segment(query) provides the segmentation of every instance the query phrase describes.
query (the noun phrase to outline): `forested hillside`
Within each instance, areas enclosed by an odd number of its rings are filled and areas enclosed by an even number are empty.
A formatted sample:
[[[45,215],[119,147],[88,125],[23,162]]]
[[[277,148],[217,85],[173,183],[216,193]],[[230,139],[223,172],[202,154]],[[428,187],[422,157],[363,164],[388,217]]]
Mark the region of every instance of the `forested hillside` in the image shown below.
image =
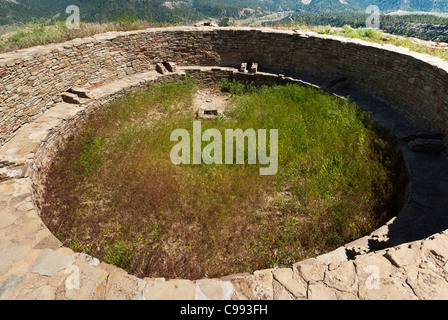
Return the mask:
[[[388,12],[399,10],[412,11],[438,12],[443,12],[448,13],[448,1],[442,0],[356,0],[356,2],[365,8],[370,5],[377,5],[381,11]]]
[[[192,21],[210,18],[219,19],[229,17],[239,19],[262,16],[275,12],[287,11],[325,13],[343,13],[364,12],[368,5],[377,5],[383,14],[395,10],[448,12],[448,1],[444,0],[181,0],[177,1],[155,0],[0,0],[0,25],[20,24],[41,19],[46,19],[58,16],[60,20],[66,17],[65,8],[69,5],[76,5],[80,8],[82,21],[95,22],[115,19],[125,16],[135,16],[141,19],[163,22]]]
[[[186,20],[195,20],[200,19],[200,15],[193,7],[193,1],[180,1],[170,2],[162,0],[18,0],[18,3],[4,0],[0,0],[0,25],[18,23],[24,23],[41,19],[46,19],[54,17],[59,14],[59,20],[68,16],[65,12],[68,5],[75,5],[79,7],[82,21],[91,22],[97,22],[114,20],[126,16],[135,16],[141,19],[163,22],[172,22]]]
[[[365,21],[370,14],[359,12],[338,13],[324,12],[326,13],[306,12],[301,12],[292,14],[282,20],[271,23],[264,23],[264,25],[287,24],[293,23],[297,25],[308,25],[317,26],[321,25],[323,26],[330,25],[334,27],[341,27],[345,25],[349,25],[352,27],[356,27],[365,26]],[[424,14],[417,14],[413,15],[380,15],[380,25],[405,24],[413,23],[414,24],[441,25],[448,25],[448,17],[442,17],[434,15]]]

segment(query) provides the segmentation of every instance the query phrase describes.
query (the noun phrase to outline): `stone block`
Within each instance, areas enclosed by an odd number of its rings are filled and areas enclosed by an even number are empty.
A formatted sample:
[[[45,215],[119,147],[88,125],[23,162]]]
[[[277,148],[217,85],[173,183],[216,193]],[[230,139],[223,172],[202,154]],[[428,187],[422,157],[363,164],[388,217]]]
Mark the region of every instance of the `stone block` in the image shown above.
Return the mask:
[[[16,244],[12,242],[6,241],[0,241],[0,276],[7,272],[13,262],[20,260],[26,256],[31,250],[31,248],[26,246]]]
[[[324,284],[321,282],[318,283],[310,284],[308,288],[307,295],[308,299],[311,300],[335,300],[337,299],[336,290],[328,287]]]
[[[238,274],[229,276],[220,279],[224,281],[229,281],[232,285],[234,289],[234,292],[232,296],[232,300],[257,300],[260,294],[257,290],[257,284],[254,275],[246,274]]]
[[[276,300],[294,300],[294,298],[291,293],[288,292],[281,284],[274,280],[273,285],[273,299]]]
[[[177,67],[175,63],[173,62],[165,62],[164,65],[169,72],[175,72],[177,71]]]
[[[348,260],[346,248],[345,247],[341,247],[329,253],[316,257],[317,261],[323,264],[329,264],[333,262],[344,262]]]
[[[218,279],[204,279],[196,281],[196,285],[195,300],[230,300],[233,294],[233,287],[231,283],[227,281],[223,281]]]
[[[45,285],[35,289],[26,289],[19,293],[15,298],[15,300],[56,300],[55,289],[49,285]]]
[[[20,285],[25,279],[27,275],[11,275],[1,282],[0,283],[0,300],[7,300],[17,289]]]
[[[214,23],[216,22],[210,21],[206,21],[204,22],[200,22],[195,24],[196,27],[218,27],[218,24]]]
[[[164,75],[168,73],[168,71],[163,63],[157,63],[156,66],[156,71],[161,74]]]
[[[408,265],[419,265],[423,262],[424,258],[421,251],[419,247],[412,247],[402,246],[394,250],[388,250],[384,256],[392,262],[396,267],[401,268]]]
[[[349,262],[342,263],[339,267],[331,271],[327,271],[325,274],[324,283],[328,286],[337,290],[347,292],[353,292],[357,290],[357,280],[356,271],[353,262],[349,261]]]
[[[82,263],[73,266],[71,271],[72,271],[71,277],[68,278],[65,285],[65,297],[71,300],[101,300],[105,298],[107,286],[106,285],[109,273],[107,271]],[[109,291],[109,297],[114,293]]]
[[[83,104],[89,101],[89,99],[86,99],[81,97],[74,93],[69,92],[65,92],[61,94],[62,100],[67,103],[74,104]]]
[[[0,210],[0,230],[9,226],[15,223],[17,219],[17,218],[13,213],[9,212],[11,211],[7,208]]]
[[[415,266],[410,266],[405,269],[407,276],[407,284],[411,287],[413,292],[419,299],[426,300],[448,300],[448,283],[446,279],[437,274],[433,271],[428,269],[421,269]]]
[[[81,98],[91,99],[88,93],[88,90],[84,88],[76,87],[73,87],[67,91],[76,95]]]
[[[254,74],[256,74],[258,71],[258,63],[255,63],[255,62],[251,64],[250,68],[249,73]]]
[[[302,278],[307,282],[311,283],[315,283],[324,280],[325,272],[329,267],[325,264],[320,263],[317,259],[309,259],[298,263],[293,266],[294,271]]]
[[[274,283],[273,269],[268,269],[266,270],[261,270],[254,272],[254,277],[257,284],[257,290],[260,294],[262,297],[262,299],[271,300],[274,298],[274,294],[273,281]]]
[[[248,72],[247,67],[247,63],[242,63],[240,67],[239,72],[247,73]]]
[[[292,269],[288,268],[280,268],[282,269],[277,269],[273,272],[274,278],[292,294],[293,294],[295,298],[305,298],[307,294],[307,283],[302,279],[298,277],[294,273]]]
[[[133,300],[137,298],[145,291],[146,281],[140,279],[130,275],[120,272],[112,272],[109,276],[105,290],[105,300]],[[97,274],[94,278],[98,280],[101,274]]]
[[[185,280],[172,280],[168,281],[160,280],[156,280],[152,281],[148,281],[147,285],[144,292],[144,296],[146,300],[194,300],[196,296],[196,285],[193,281]],[[204,283],[202,288],[210,294],[211,292],[203,287],[206,285]]]

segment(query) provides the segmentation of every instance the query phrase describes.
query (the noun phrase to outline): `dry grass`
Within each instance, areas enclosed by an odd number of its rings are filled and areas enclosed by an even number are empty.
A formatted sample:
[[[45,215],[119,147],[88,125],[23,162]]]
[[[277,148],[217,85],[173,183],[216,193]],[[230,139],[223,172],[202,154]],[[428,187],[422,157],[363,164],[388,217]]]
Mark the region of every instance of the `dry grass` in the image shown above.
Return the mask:
[[[68,29],[64,22],[56,22],[48,24],[29,24],[21,27],[16,31],[4,34],[0,36],[0,52],[7,52],[35,46],[53,43],[59,43],[71,40],[77,38],[83,38],[112,31],[126,31],[148,29],[146,28],[167,26],[170,24],[156,23],[139,20],[131,20],[129,21],[97,23],[81,23],[80,29]]]

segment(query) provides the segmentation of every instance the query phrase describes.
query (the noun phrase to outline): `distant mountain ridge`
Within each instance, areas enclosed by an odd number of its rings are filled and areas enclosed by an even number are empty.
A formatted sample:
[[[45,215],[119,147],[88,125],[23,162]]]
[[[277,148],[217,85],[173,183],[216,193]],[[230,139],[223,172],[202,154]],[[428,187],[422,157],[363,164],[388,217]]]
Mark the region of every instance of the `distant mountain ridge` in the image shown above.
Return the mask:
[[[158,22],[193,21],[209,18],[222,18],[226,17],[241,18],[247,18],[253,16],[261,16],[274,12],[285,11],[308,12],[355,12],[364,11],[370,5],[377,5],[381,12],[389,12],[398,10],[419,11],[448,12],[448,0],[180,0],[176,1],[156,0],[0,0],[0,25],[23,23],[38,19],[47,19],[59,14],[61,18],[66,17],[65,8],[69,5],[76,5],[80,8],[82,21],[96,21],[116,19],[121,16],[134,15],[141,19],[151,19]]]

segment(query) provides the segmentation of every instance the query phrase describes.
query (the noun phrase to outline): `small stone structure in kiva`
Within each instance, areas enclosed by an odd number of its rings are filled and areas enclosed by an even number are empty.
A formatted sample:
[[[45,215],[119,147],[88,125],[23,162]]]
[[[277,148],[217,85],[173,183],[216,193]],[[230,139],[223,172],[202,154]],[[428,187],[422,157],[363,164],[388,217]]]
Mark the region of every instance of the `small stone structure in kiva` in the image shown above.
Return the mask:
[[[448,164],[444,137],[448,132],[448,63],[440,59],[387,45],[383,46],[356,40],[317,34],[265,29],[198,27],[177,27],[128,32],[114,32],[52,45],[27,49],[0,55],[0,299],[443,299],[448,298]],[[194,76],[206,82],[229,78],[267,83],[297,83],[302,85],[320,87],[341,96],[348,96],[369,112],[396,137],[411,181],[404,187],[405,199],[396,199],[403,208],[398,216],[374,233],[327,254],[297,263],[291,268],[277,268],[215,279],[189,280],[139,279],[117,268],[64,247],[42,222],[39,216],[39,208],[42,204],[41,192],[48,168],[57,150],[64,145],[66,138],[81,128],[86,115],[127,91],[140,89],[159,81]],[[257,73],[238,72],[242,62],[257,61]],[[167,70],[155,71],[159,63]]]

